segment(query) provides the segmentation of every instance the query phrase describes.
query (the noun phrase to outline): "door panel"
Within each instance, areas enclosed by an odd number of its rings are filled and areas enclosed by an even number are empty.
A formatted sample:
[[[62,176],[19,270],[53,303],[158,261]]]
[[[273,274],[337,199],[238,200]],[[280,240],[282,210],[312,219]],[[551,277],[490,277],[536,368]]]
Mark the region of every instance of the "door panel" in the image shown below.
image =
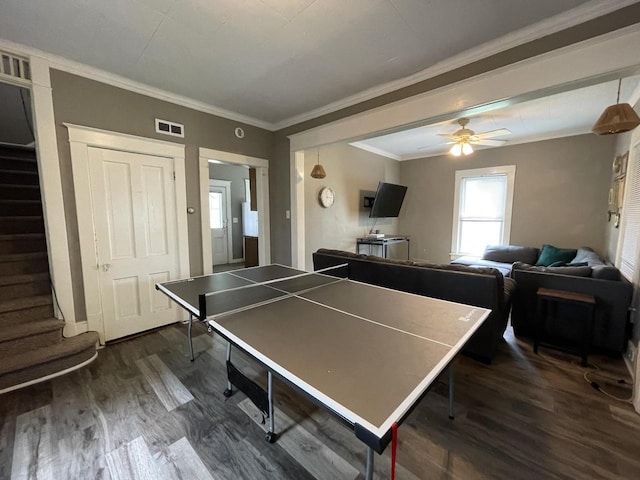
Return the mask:
[[[227,211],[227,190],[223,187],[211,186],[209,195],[210,211],[210,218],[212,249],[213,265],[229,264],[228,253],[228,239],[227,230],[228,226]]]
[[[177,308],[155,290],[155,283],[177,278],[179,261],[176,230],[175,189],[173,178],[173,161],[164,158],[89,147],[89,167],[95,223],[96,244],[100,293],[106,340],[110,340],[174,322],[178,319]]]

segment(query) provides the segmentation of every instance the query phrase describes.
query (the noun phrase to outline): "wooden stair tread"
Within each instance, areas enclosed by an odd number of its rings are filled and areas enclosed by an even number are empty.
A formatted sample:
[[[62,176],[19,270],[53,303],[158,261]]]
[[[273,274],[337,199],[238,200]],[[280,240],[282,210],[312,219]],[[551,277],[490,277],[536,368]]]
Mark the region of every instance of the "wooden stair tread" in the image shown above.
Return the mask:
[[[0,168],[0,173],[5,174],[24,174],[33,176],[37,176],[38,172],[36,171],[22,170],[4,169]]]
[[[6,254],[0,255],[0,262],[10,262],[40,259],[47,257],[47,252],[29,252],[25,253]]]
[[[26,352],[19,348],[14,351],[10,349],[6,351],[3,361],[0,364],[0,376],[13,372],[27,369],[27,368],[51,362],[69,356],[76,354],[88,349],[94,348],[99,339],[97,332],[88,332],[69,338],[63,338],[58,343]]]
[[[43,239],[45,237],[44,233],[17,233],[15,234],[0,234],[0,241],[15,240]]]
[[[0,286],[13,285],[44,281],[49,281],[49,273],[45,272],[40,273],[15,275],[0,276]]]
[[[34,296],[9,300],[0,302],[0,313],[15,311],[26,309],[39,306],[52,305],[53,303],[52,295],[40,295],[38,296]]]
[[[48,332],[63,328],[65,324],[64,320],[60,320],[55,318],[49,318],[41,320],[23,323],[20,323],[0,329],[0,343],[34,335]]]

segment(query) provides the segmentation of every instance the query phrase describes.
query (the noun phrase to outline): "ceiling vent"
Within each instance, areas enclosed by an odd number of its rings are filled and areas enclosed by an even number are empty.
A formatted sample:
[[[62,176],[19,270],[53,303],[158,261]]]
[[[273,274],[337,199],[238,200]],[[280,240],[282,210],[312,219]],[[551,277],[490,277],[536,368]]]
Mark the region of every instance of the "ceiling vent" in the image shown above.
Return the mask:
[[[164,134],[184,138],[184,125],[173,122],[168,121],[155,118],[156,133]]]
[[[13,81],[18,80],[23,80],[19,83],[31,83],[31,75],[29,61],[27,58],[22,57],[0,50],[0,78],[4,77]]]

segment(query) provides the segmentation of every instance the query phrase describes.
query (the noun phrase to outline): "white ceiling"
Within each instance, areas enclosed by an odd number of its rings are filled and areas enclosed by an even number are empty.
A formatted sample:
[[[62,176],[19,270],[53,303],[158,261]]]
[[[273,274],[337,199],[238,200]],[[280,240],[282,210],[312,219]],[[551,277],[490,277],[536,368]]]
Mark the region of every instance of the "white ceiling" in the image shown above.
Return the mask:
[[[616,102],[618,84],[618,80],[614,80],[511,105],[475,115],[467,115],[470,121],[467,127],[478,133],[505,128],[512,133],[491,139],[506,140],[505,145],[510,145],[589,133],[597,119],[606,107]],[[451,146],[448,139],[442,137],[437,134],[451,134],[461,127],[454,119],[364,139],[350,145],[398,160],[407,160],[441,155],[447,153]],[[620,102],[635,105],[640,99],[640,75],[623,78],[620,93]],[[474,145],[474,150],[485,149],[494,147]]]
[[[0,37],[81,63],[276,127],[286,125],[328,105],[344,106],[344,100],[365,91],[418,73],[474,49],[492,44],[486,51],[494,52],[513,44],[501,39],[520,33],[520,44],[530,38],[535,30],[538,35],[569,26],[630,3],[635,0],[309,0],[108,0],[0,0]]]

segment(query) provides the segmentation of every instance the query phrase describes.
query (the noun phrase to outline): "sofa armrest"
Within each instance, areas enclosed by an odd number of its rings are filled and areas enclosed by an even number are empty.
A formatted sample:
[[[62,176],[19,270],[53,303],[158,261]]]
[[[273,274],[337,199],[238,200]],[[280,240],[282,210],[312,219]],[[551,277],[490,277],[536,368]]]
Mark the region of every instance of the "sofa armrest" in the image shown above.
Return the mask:
[[[632,286],[625,278],[618,281],[605,280],[588,277],[581,277],[541,272],[514,269],[512,275],[518,286],[513,302],[512,317],[512,324],[516,335],[533,336],[537,313],[537,290],[542,287],[552,289],[570,291],[592,295],[596,298],[597,303],[592,342],[593,346],[612,352],[622,352],[625,347],[627,332],[628,313],[633,291]],[[567,312],[571,314],[576,312]]]

